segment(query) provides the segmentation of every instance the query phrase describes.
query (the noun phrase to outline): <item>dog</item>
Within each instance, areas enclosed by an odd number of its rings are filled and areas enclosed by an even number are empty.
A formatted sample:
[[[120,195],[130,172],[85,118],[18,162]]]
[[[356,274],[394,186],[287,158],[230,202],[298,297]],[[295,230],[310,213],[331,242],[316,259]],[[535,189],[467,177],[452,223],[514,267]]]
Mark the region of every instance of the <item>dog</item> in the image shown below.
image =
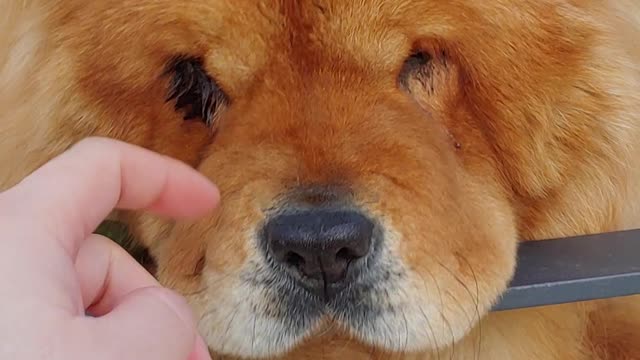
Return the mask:
[[[197,318],[199,329],[215,358],[340,359],[640,359],[640,299],[629,297],[500,312],[491,311],[513,277],[518,242],[636,228],[640,225],[640,2],[629,0],[358,0],[176,0],[3,0],[0,27],[0,182],[4,190],[56,155],[88,136],[104,136],[139,145],[185,162],[213,180],[221,190],[222,204],[214,214],[200,220],[175,222],[139,212],[114,213],[155,260],[158,281],[186,296]]]

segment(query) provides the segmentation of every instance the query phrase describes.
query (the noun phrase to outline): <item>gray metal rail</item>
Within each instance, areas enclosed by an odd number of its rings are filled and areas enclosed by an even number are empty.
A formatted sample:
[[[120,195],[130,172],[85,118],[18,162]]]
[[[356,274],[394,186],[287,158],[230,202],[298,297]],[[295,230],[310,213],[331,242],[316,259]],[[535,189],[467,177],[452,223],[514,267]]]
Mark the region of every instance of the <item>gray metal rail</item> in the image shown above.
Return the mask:
[[[625,231],[521,243],[519,248],[517,270],[509,288],[498,304],[494,307],[494,311],[540,306],[640,294],[640,230]]]

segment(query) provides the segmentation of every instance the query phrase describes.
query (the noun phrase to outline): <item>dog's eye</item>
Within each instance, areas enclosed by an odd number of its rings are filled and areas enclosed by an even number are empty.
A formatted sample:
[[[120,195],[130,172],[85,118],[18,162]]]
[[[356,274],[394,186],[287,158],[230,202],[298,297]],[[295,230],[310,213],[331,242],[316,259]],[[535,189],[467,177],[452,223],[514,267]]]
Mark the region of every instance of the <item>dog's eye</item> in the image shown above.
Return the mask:
[[[414,79],[419,81],[424,84],[426,79],[430,76],[432,69],[432,57],[429,53],[418,51],[413,53],[406,59],[398,76],[399,83],[402,88],[409,91],[411,86],[411,80]]]
[[[415,52],[408,57],[405,61],[403,70],[409,72],[416,71],[421,69],[431,61],[431,55],[427,53],[423,52]]]
[[[228,99],[226,95],[216,82],[204,70],[201,59],[186,57],[179,57],[170,62],[166,72],[170,79],[167,101],[175,100],[175,109],[184,113],[184,119],[187,120],[199,119],[209,126],[213,125],[217,116],[221,108],[228,104]]]

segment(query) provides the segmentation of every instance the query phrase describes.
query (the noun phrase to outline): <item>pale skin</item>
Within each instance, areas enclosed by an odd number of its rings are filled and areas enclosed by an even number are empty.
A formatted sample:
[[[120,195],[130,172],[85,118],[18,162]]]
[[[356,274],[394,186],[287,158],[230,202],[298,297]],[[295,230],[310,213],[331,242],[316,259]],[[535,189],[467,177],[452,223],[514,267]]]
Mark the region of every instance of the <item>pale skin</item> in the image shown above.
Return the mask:
[[[220,198],[216,186],[194,170],[179,162],[137,147],[112,140],[92,138],[83,141],[37,170],[19,184],[0,195],[0,232],[3,243],[0,260],[0,358],[20,360],[32,359],[71,360],[89,359],[104,360],[111,359],[198,360],[211,359],[195,327],[195,322],[187,304],[180,296],[164,288],[123,250],[110,240],[91,233],[114,208],[147,210],[159,215],[175,218],[194,218],[215,210]],[[90,312],[95,318],[85,316],[86,311]]]

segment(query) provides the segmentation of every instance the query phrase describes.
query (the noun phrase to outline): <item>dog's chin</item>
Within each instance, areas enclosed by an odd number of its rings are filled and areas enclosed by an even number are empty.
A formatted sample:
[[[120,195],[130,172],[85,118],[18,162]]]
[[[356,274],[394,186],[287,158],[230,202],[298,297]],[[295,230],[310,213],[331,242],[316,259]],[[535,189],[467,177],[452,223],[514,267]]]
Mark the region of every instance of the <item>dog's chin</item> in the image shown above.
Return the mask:
[[[395,353],[438,353],[441,349],[448,348],[467,335],[480,318],[482,311],[475,303],[463,304],[458,302],[456,307],[449,306],[441,295],[435,296],[434,292],[424,291],[422,283],[418,284],[412,277],[398,273],[387,281],[364,292],[358,291],[343,292],[334,302],[329,303],[328,309],[333,324],[339,328],[352,339],[372,348],[378,352]]]
[[[350,342],[354,341],[383,352],[435,352],[452,344],[464,336],[473,325],[473,321],[456,326],[444,315],[441,303],[416,302],[416,299],[427,299],[426,294],[404,291],[405,287],[397,285],[403,282],[401,273],[387,274],[370,281],[363,281],[344,289],[328,300],[301,288],[289,281],[274,282],[268,287],[251,285],[252,289],[245,288],[241,292],[250,290],[253,295],[238,302],[225,319],[215,319],[218,324],[222,321],[221,332],[209,333],[206,339],[215,354],[247,358],[270,358],[283,356],[304,344],[308,340],[338,334]],[[214,324],[214,319],[205,318],[203,323]]]

